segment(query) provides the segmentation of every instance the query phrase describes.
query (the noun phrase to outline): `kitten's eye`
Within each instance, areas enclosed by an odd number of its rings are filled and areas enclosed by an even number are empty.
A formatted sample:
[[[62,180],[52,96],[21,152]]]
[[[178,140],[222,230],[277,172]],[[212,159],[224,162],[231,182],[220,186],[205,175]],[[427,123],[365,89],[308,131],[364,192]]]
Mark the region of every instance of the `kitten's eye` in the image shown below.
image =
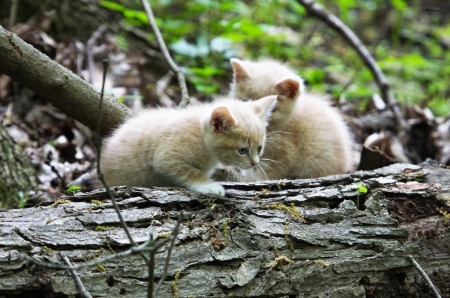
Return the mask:
[[[257,151],[259,154],[262,150],[262,146],[258,146]]]
[[[248,151],[247,147],[240,147],[242,148],[238,148],[238,153],[242,155],[246,154]]]

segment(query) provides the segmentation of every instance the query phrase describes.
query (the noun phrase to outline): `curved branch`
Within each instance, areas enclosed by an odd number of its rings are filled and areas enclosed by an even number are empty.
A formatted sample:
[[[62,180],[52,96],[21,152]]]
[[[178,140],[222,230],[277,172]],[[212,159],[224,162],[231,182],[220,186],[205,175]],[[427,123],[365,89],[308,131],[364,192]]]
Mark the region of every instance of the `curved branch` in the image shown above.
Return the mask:
[[[40,52],[24,41],[15,34],[7,30],[0,26],[0,55],[1,59],[0,68],[0,73],[4,73],[16,81],[23,84],[66,114],[70,116],[94,130],[96,129],[100,95],[91,85],[69,70]],[[101,135],[106,135],[121,123],[127,117],[134,113],[124,105],[120,103],[112,96],[105,96],[103,111],[103,115],[106,115],[101,123],[100,132]]]
[[[417,262],[412,255],[409,255],[408,258],[413,265],[424,279],[433,292],[437,298],[441,298],[441,296],[431,280],[430,279],[426,273]]]
[[[406,122],[390,89],[389,84],[383,72],[375,60],[367,49],[362,43],[360,39],[356,36],[352,30],[337,17],[328,11],[321,5],[311,0],[298,0],[296,1],[305,7],[308,12],[324,22],[344,37],[344,38],[355,50],[372,73],[374,76],[375,80],[379,87],[384,101],[390,106],[394,113],[398,122],[401,126],[406,127]]]
[[[182,108],[186,107],[189,103],[189,98],[184,76],[183,72],[181,71],[172,59],[163,39],[158,27],[157,27],[151,7],[147,0],[141,0],[141,3],[146,13],[148,18],[149,24],[153,31],[165,60],[168,66],[177,76],[181,92],[182,98],[180,104],[179,102],[179,107]]]

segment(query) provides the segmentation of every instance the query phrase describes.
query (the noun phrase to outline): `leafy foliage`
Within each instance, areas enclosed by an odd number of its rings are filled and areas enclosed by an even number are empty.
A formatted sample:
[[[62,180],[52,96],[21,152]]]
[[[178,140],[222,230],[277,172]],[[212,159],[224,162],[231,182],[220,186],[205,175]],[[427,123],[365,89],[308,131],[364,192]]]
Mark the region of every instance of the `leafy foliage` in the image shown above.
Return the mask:
[[[80,188],[82,187],[75,185],[70,186],[67,190],[67,192],[72,192],[70,193],[74,194],[82,189]]]
[[[371,74],[354,51],[334,31],[315,19],[308,18],[303,7],[294,0],[267,0],[249,1],[227,0],[156,0],[151,2],[157,22],[170,49],[174,52],[176,61],[187,74],[187,80],[195,86],[198,91],[206,94],[227,92],[231,72],[228,58],[235,56],[252,59],[272,58],[287,62],[299,70],[300,74],[309,81],[311,89],[327,92],[337,98],[343,96],[349,100],[361,103],[361,110],[365,109],[371,95],[379,92]],[[450,92],[448,85],[450,70],[450,53],[446,50],[450,45],[450,19],[439,6],[434,6],[432,10],[409,4],[403,0],[384,1],[380,0],[357,1],[353,0],[324,0],[319,2],[339,17],[360,36],[387,76],[396,97],[402,101],[423,106],[427,105],[438,115],[450,114],[450,106],[447,102]],[[147,18],[140,7],[139,1],[123,1],[124,5],[111,1],[101,1],[103,6],[123,13],[125,23],[140,27],[148,32]],[[149,33],[150,40],[155,38]]]

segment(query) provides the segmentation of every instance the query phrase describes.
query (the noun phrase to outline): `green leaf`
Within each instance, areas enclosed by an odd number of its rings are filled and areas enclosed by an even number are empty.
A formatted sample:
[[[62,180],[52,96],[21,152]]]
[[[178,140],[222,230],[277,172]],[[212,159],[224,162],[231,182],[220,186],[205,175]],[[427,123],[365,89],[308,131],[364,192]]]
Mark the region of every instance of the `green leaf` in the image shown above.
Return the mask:
[[[76,185],[74,185],[70,186],[67,190],[67,192],[70,192],[75,193],[81,190],[81,187]]]
[[[408,6],[404,0],[391,0],[392,6],[397,9],[399,10],[403,10],[407,8]]]
[[[362,193],[367,193],[367,191],[368,191],[366,187],[362,185],[357,185],[357,190]]]
[[[148,18],[146,13],[142,11],[128,10],[128,9],[123,12],[125,18],[136,19],[140,21],[140,22],[144,24],[148,24]],[[156,24],[160,27],[161,25],[161,21],[156,18],[155,19]]]
[[[128,9],[124,6],[120,4],[114,2],[108,1],[101,1],[100,4],[102,6],[109,9],[121,12],[123,12]]]
[[[218,37],[214,37],[210,42],[210,46],[211,50],[219,52],[223,52],[231,49],[232,45],[232,40],[228,38]]]
[[[312,69],[307,73],[306,77],[309,82],[313,85],[322,83],[324,79],[324,74],[323,70],[319,69]]]
[[[198,50],[196,46],[189,43],[183,38],[178,41],[170,45],[170,48],[177,53],[183,55],[191,57],[197,57],[199,54]]]
[[[208,77],[213,75],[220,74],[224,74],[226,73],[224,70],[212,67],[207,67],[203,68],[187,68],[188,72],[193,73],[197,75]]]

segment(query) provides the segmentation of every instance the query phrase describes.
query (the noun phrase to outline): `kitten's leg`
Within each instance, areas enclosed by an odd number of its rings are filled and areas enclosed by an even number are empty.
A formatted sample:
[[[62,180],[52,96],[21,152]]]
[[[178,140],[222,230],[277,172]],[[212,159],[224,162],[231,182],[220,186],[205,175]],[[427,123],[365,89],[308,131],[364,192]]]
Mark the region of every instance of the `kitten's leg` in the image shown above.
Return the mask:
[[[238,182],[242,182],[243,177],[241,175],[235,168],[231,167],[225,167],[221,168],[216,168],[213,172],[210,178],[214,180],[215,181]]]
[[[159,166],[163,169],[170,169],[170,171],[165,170],[161,171],[170,176],[170,177],[174,177],[174,184],[186,187],[189,190],[207,194],[215,194],[224,197],[225,195],[225,190],[223,186],[219,183],[215,182],[208,178],[206,174],[201,170],[186,164],[180,164],[168,161],[167,161]]]
[[[225,196],[225,190],[223,186],[218,182],[210,182],[206,184],[196,184],[188,186],[187,187],[188,190],[190,190],[202,193],[209,194],[215,194],[220,196],[223,197]]]

